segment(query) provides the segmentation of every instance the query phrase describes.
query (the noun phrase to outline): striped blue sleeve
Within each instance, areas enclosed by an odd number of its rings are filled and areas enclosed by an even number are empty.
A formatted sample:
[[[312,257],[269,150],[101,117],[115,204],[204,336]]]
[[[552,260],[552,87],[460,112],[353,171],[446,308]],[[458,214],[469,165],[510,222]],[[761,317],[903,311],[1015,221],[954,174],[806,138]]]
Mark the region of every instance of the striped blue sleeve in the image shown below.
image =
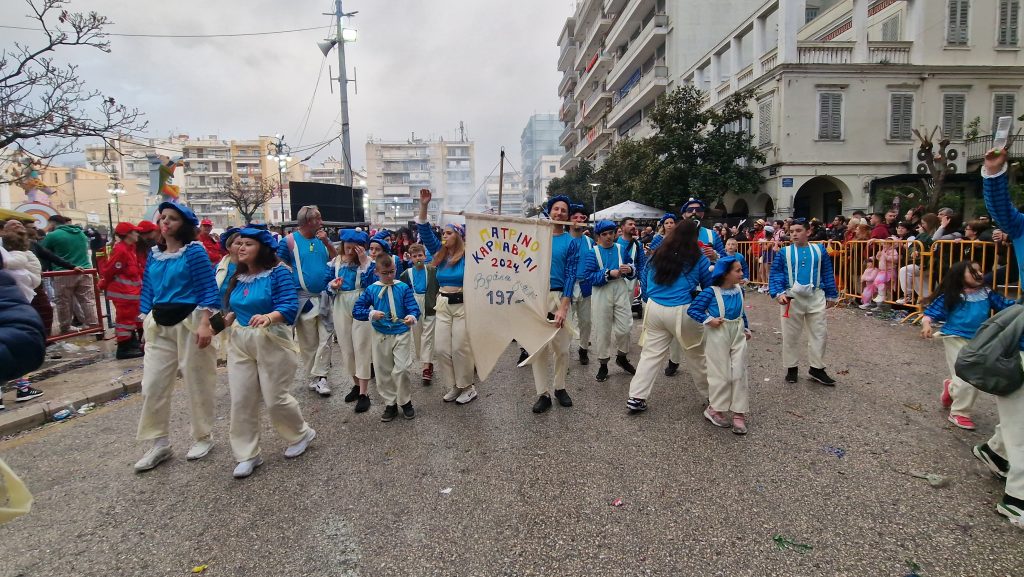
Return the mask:
[[[605,274],[606,269],[603,269],[598,266],[596,255],[591,251],[587,251],[585,258],[585,263],[584,275],[587,281],[594,287],[606,285],[607,281]]]
[[[822,257],[820,269],[821,283],[827,300],[835,300],[839,298],[839,295],[836,283],[832,261],[831,257],[823,245],[822,250]]]
[[[417,223],[417,226],[421,242],[431,254],[436,254],[441,250],[442,246],[441,242],[428,221],[423,223]]]
[[[634,274],[635,278],[642,279],[645,277],[645,273],[647,262],[647,258],[643,248],[638,241],[637,243],[636,258],[634,261],[635,270]]]
[[[994,291],[990,291],[989,296],[989,300],[991,309],[996,312],[999,312],[1017,303],[1016,301],[1007,298],[1001,294]]]
[[[563,285],[562,298],[572,298],[577,274],[579,259],[579,249],[580,239],[572,239],[568,244],[566,252],[565,267],[563,273]]]
[[[713,247],[716,253],[721,257],[727,256],[725,250],[724,244],[720,236],[717,232],[712,229],[711,231],[713,242]]]
[[[655,235],[649,244],[649,249],[652,253],[662,244],[664,237],[661,235]]]
[[[280,260],[294,268],[292,253],[289,249],[287,240],[288,236],[282,237],[278,245],[277,254]]]
[[[187,262],[192,285],[192,289],[195,293],[197,305],[215,311],[220,310],[221,304],[214,269],[204,248],[198,244],[191,244],[186,247],[184,257]]]
[[[687,309],[687,314],[697,323],[702,324],[707,320],[709,316],[707,311],[714,297],[714,291],[710,286],[703,289],[693,301]]]
[[[415,299],[413,287],[402,282],[401,286],[405,287],[402,293],[402,304],[407,316],[411,315],[418,319],[421,319],[421,312]]]
[[[781,249],[774,256],[769,276],[769,293],[772,298],[775,298],[786,291],[788,287],[788,280],[786,266],[785,249]]]
[[[702,289],[706,289],[712,286],[713,282],[713,277],[711,269],[712,267],[710,260],[705,256],[702,253],[697,263],[697,270],[699,282]]]
[[[747,316],[745,311],[743,311],[742,314],[743,321],[744,325],[744,329],[749,329],[749,324]]]
[[[144,270],[143,275],[143,280],[140,298],[140,314],[146,315],[151,311],[153,302],[153,281],[151,272],[152,268],[147,259],[147,265]]]
[[[946,319],[945,294],[939,294],[929,305],[924,311],[924,315],[934,321],[943,321]]]
[[[743,275],[745,279],[750,279],[748,263],[745,258],[741,253],[736,253],[737,258],[741,264],[742,272],[743,270]]]
[[[275,311],[281,313],[285,320],[286,324],[293,325],[298,313],[298,297],[291,273],[285,266],[276,266],[271,273],[271,282],[272,298]]]
[[[630,256],[628,250],[623,250],[622,254],[623,258],[623,264],[627,264],[631,266],[632,272],[624,278],[631,279],[635,279],[638,271],[637,267]]]
[[[374,300],[374,295],[370,287],[367,287],[359,296],[353,307],[352,315],[355,320],[364,321],[369,321],[369,313],[372,308]]]
[[[1013,205],[1009,191],[1009,181],[1006,169],[1002,173],[992,176],[986,176],[983,170],[983,195],[987,211],[991,214],[999,227],[1014,239],[1024,236],[1024,216]]]
[[[653,274],[653,269],[649,266],[645,266],[644,270],[640,277],[641,294],[641,298],[644,303],[646,303],[648,299],[648,287],[651,280],[648,276]]]

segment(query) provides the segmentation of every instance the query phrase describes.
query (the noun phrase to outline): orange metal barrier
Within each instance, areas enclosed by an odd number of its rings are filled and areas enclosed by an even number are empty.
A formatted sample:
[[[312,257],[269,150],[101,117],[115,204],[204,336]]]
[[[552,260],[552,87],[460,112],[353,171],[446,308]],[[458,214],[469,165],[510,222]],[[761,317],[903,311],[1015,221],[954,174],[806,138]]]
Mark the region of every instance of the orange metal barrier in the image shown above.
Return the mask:
[[[72,270],[68,271],[48,271],[42,273],[43,278],[55,279],[56,278],[86,275],[92,276],[92,286],[97,324],[77,331],[53,335],[47,338],[47,344],[80,336],[93,334],[102,336],[104,332],[103,322],[106,317],[103,313],[103,304],[105,299],[100,295],[98,271],[94,269],[86,269],[81,272]],[[54,302],[54,319],[58,316],[56,302]],[[74,311],[73,305],[70,310]]]

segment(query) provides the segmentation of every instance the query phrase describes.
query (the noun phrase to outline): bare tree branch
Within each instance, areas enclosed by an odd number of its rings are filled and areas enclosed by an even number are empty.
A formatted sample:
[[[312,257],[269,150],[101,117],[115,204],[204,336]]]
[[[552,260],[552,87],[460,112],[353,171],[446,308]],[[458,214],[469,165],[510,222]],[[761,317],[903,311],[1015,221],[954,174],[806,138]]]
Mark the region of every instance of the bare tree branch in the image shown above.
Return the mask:
[[[255,214],[277,193],[277,185],[272,181],[259,176],[239,178],[235,177],[221,188],[221,194],[234,205],[247,224],[253,222]]]

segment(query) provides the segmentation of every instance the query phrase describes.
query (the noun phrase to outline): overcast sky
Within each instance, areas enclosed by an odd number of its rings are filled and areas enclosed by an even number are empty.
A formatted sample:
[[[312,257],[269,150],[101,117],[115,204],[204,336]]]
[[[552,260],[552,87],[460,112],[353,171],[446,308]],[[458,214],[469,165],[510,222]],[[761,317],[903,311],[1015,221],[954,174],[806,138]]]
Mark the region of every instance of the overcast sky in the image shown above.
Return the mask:
[[[126,2],[122,0],[71,0],[70,12],[96,11],[112,19],[108,32],[156,34],[208,34],[270,31],[323,25],[323,30],[244,38],[174,39],[111,37],[111,54],[88,48],[63,49],[56,58],[76,63],[88,85],[146,113],[149,137],[183,133],[194,136],[215,134],[224,139],[243,139],[282,132],[292,148],[324,141],[340,132],[338,90],[330,91],[327,66],[338,76],[336,52],[328,56],[305,131],[302,122],[323,59],[315,43],[324,38],[332,18],[320,13],[333,12],[334,0],[179,0],[175,2]],[[459,120],[465,122],[469,137],[476,141],[478,182],[496,165],[501,145],[520,172],[519,138],[530,114],[558,111],[557,35],[573,8],[574,0],[345,0],[344,11],[359,11],[351,26],[359,31],[358,42],[346,46],[349,74],[358,69],[358,96],[350,89],[351,138],[354,167],[364,167],[367,136],[395,140],[431,136],[456,137]],[[32,26],[24,0],[0,1],[0,24]],[[0,29],[0,47],[9,48],[15,41],[38,45],[38,33]],[[331,145],[315,158],[341,157],[340,142]]]

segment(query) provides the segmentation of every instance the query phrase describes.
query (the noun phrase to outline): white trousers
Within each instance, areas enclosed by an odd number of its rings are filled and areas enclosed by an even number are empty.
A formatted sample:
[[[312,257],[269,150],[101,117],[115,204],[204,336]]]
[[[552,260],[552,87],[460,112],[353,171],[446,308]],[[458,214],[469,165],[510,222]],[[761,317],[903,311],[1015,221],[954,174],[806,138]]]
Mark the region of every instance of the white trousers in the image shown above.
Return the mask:
[[[343,374],[349,375],[359,379],[370,379],[372,362],[371,341],[374,331],[369,321],[361,321],[355,320],[352,314],[353,307],[361,291],[347,291],[336,295],[332,305],[332,318],[339,345]]]
[[[572,331],[567,322],[556,332],[554,337],[539,351],[535,353],[531,365],[536,391],[540,395],[549,394],[557,390],[565,389],[568,366],[569,350],[571,343]],[[561,305],[562,291],[549,291],[547,299],[549,313],[555,313]]]
[[[321,321],[318,311],[320,303],[319,297],[313,297],[314,309],[304,314],[300,313],[295,322],[295,332],[300,356],[304,366],[306,378],[312,380],[327,376],[330,366],[330,338],[331,334]]]
[[[788,308],[788,318],[786,317],[787,305],[780,306],[781,328],[783,340],[783,363],[785,368],[797,367],[799,363],[799,348],[801,336],[806,333],[808,341],[808,360],[810,367],[821,369],[826,367],[824,359],[825,355],[827,335],[826,322],[826,301],[824,293],[821,289],[816,289],[812,295],[790,297]]]
[[[635,279],[624,279],[627,287],[627,296],[629,315],[629,324],[630,328],[625,335],[620,338],[617,344],[618,350],[624,352],[629,353],[631,342],[631,332],[634,321],[633,320],[632,305],[636,286],[639,281]]]
[[[916,264],[909,264],[899,269],[898,274],[899,285],[907,301],[913,301],[915,291],[922,298],[927,298],[932,291],[927,279],[928,271],[922,270],[920,266]]]
[[[387,405],[403,405],[411,401],[409,371],[412,367],[414,356],[412,337],[409,331],[395,336],[375,332],[372,337],[372,352],[373,362],[376,369],[376,381],[377,391]]]
[[[745,414],[748,410],[749,387],[747,365],[747,343],[742,319],[728,321],[717,327],[705,327],[704,333],[705,341],[705,349],[710,406],[717,411]]]
[[[1009,395],[995,397],[1000,423],[996,426],[994,434],[988,442],[990,448],[1009,462],[1009,470],[1004,489],[1006,494],[1019,499],[1024,499],[1024,387]],[[1024,363],[1024,352],[1021,356]]]
[[[953,402],[950,409],[950,414],[954,415],[969,416],[978,396],[979,390],[957,377],[955,373],[955,363],[960,350],[969,342],[964,338],[952,336],[947,336],[942,338],[945,350],[946,359],[950,374],[951,383],[949,389]]]
[[[228,349],[228,380],[231,398],[229,437],[235,461],[242,462],[260,455],[260,403],[265,404],[270,422],[281,437],[289,444],[297,443],[304,438],[309,428],[302,415],[298,403],[289,391],[293,382],[298,363],[297,349],[288,326],[279,324],[264,328],[244,327],[236,323],[232,328]]]
[[[215,410],[214,391],[216,383],[216,351],[212,345],[200,349],[197,344],[194,329],[199,323],[203,312],[197,309],[186,319],[173,326],[168,327],[157,325],[151,312],[145,319],[144,326],[146,340],[142,386],[143,403],[137,433],[137,440],[144,441],[169,436],[171,397],[179,368],[189,397],[191,423],[191,436],[195,441],[208,440],[211,436]]]
[[[450,385],[462,389],[470,387],[474,381],[474,362],[466,322],[464,304],[448,304],[448,297],[443,293],[438,293],[435,309],[434,345],[440,367]]]
[[[592,328],[592,297],[583,297],[579,283],[576,283],[573,293],[573,298],[570,307],[570,313],[572,317],[572,324],[579,340],[579,347],[585,349],[589,349],[591,344]]]
[[[668,355],[672,342],[679,346],[697,390],[703,399],[707,399],[709,394],[708,374],[706,364],[704,338],[704,327],[689,317],[686,313],[689,305],[670,307],[663,306],[651,300],[645,306],[641,356],[638,362],[637,371],[630,383],[629,396],[633,398],[648,399],[651,395],[656,377],[660,370],[660,365]]]
[[[593,347],[598,359],[609,359],[624,337],[628,338],[632,325],[632,317],[627,286],[624,279],[614,279],[605,285],[594,288],[590,301],[591,316],[593,323]],[[629,353],[628,340],[625,348],[620,350],[624,353]]]
[[[434,343],[434,334],[435,316],[427,316],[425,306],[425,295],[416,294],[414,296],[421,313],[420,319],[412,328],[412,336],[415,352],[415,356],[421,363],[428,364],[433,363]]]

